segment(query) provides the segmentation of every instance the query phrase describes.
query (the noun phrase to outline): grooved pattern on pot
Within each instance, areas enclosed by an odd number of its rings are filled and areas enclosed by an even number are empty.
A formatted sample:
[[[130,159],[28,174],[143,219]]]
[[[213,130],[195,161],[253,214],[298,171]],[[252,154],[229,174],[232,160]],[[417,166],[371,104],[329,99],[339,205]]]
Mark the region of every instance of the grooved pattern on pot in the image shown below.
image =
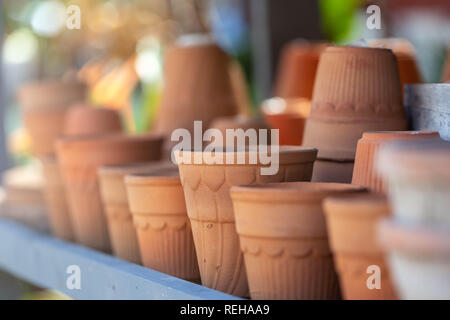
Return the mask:
[[[253,271],[247,275],[251,284],[251,299],[339,299],[339,287],[331,253],[328,246],[328,239],[286,239],[278,240],[259,237],[249,237],[241,235],[240,239],[242,250],[245,256],[246,269]]]
[[[190,165],[180,164],[180,175],[185,195],[187,211],[192,224],[194,240],[197,252],[201,276],[203,285],[220,291],[239,296],[248,296],[248,289],[244,263],[239,247],[239,240],[235,227],[233,207],[229,191],[232,185],[290,181],[310,181],[312,172],[313,162],[292,164],[280,164],[278,174],[271,176],[260,175],[261,166],[255,165]]]
[[[199,274],[197,260],[192,237],[192,233],[190,224],[185,212],[177,216],[173,215],[170,217],[166,215],[151,215],[134,213],[133,217],[139,240],[143,265],[152,269],[162,272],[187,280],[198,281],[200,276]],[[152,244],[150,246],[144,244]]]
[[[379,150],[380,142],[378,141],[367,141],[360,139],[357,146],[357,151],[355,161],[355,165],[353,171],[353,177],[351,183],[368,187],[373,191],[380,192],[384,192],[385,190],[383,179],[375,172],[374,167],[374,161],[376,161],[376,155],[378,148]]]

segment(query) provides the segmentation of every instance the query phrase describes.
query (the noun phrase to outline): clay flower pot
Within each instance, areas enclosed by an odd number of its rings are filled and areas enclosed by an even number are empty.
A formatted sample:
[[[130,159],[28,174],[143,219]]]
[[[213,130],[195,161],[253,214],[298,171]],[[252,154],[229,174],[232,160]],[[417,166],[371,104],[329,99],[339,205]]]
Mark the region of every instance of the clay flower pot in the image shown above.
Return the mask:
[[[405,112],[402,101],[402,94],[399,77],[396,58],[392,51],[387,49],[356,47],[328,47],[321,56],[316,78],[310,116],[307,120],[305,129],[303,145],[318,148],[319,152],[318,159],[330,159],[334,160],[349,159],[354,159],[356,151],[357,142],[361,137],[363,132],[371,131],[406,130],[407,126]]]
[[[97,171],[100,166],[107,165],[115,165],[146,161],[159,160],[161,154],[162,138],[155,136],[128,136],[117,134],[72,138],[62,138],[58,140],[57,145],[58,159],[63,176],[76,240],[83,245],[106,252],[110,252],[110,244],[106,221],[101,200]]]
[[[409,141],[393,142],[383,147],[379,152],[377,168],[385,181],[395,217],[409,221],[424,224],[450,225],[450,217],[449,213],[450,203],[450,169],[449,165],[450,153],[450,142],[435,139],[424,141]]]
[[[441,300],[446,300],[450,299],[450,229],[446,226],[428,226],[413,224],[392,220],[385,220],[381,225],[379,229],[379,240],[382,245],[389,253],[389,263],[393,279],[400,298],[408,300],[422,300],[426,299]]]
[[[352,182],[354,184],[366,186],[371,190],[377,192],[386,192],[382,178],[374,171],[374,164],[377,158],[377,154],[381,146],[387,141],[400,140],[414,140],[431,138],[432,139],[438,139],[440,138],[438,133],[434,131],[390,131],[386,132],[366,132],[358,142]]]
[[[390,208],[387,200],[384,196],[376,195],[357,195],[359,196],[337,197],[327,198],[324,203],[324,210],[326,214],[327,224],[330,246],[334,255],[334,259],[340,282],[342,292],[344,299],[359,300],[391,300],[396,298],[390,278],[389,270],[384,258],[384,253],[377,243],[377,224],[382,218],[390,215]],[[367,281],[374,271],[370,271],[371,266],[379,267],[380,288],[369,288]]]
[[[313,164],[318,150],[312,148],[292,147],[280,147],[279,156],[279,169],[277,175],[261,175],[261,164],[260,159],[254,164],[227,164],[224,160],[222,164],[194,164],[192,160],[198,155],[203,156],[202,152],[192,152],[184,151],[178,154],[177,160],[179,165],[180,175],[185,195],[187,210],[191,223],[200,272],[203,285],[227,293],[244,297],[248,295],[248,287],[242,253],[239,248],[239,240],[235,227],[235,220],[229,191],[232,185],[290,181],[309,181],[311,177]],[[230,155],[235,161],[241,152],[230,151],[216,154],[224,159]],[[253,151],[242,151],[247,163]],[[190,159],[187,164],[183,157]]]
[[[405,84],[409,84],[418,83],[422,82],[420,72],[416,62],[416,56],[414,47],[408,40],[400,38],[383,38],[381,39],[372,39],[368,41],[369,45],[372,47],[379,47],[391,49],[393,51],[397,58],[400,80],[403,88]]]
[[[162,98],[155,125],[155,133],[170,135],[175,128],[186,128],[192,132],[194,120],[202,120],[204,129],[209,127],[212,120],[217,117],[224,116],[229,116],[237,114],[238,107],[233,90],[229,68],[229,59],[225,52],[209,39],[204,37],[192,40],[192,36],[186,36],[179,39],[167,53],[164,69],[164,86]]]
[[[42,168],[44,181],[44,187],[43,189],[47,208],[48,208],[49,219],[52,233],[59,238],[68,241],[74,240],[73,230],[68,206],[62,178],[59,165],[56,158],[53,156],[48,156],[46,157],[41,157]]]
[[[313,175],[311,181],[314,182],[326,182],[347,183],[351,183],[353,173],[354,165],[354,161],[347,159],[338,160],[324,159],[319,159],[315,161],[314,166]]]
[[[313,92],[315,77],[321,54],[329,44],[322,42],[311,42],[299,40],[295,40],[287,44],[282,51],[275,86],[275,95],[284,98],[292,98],[303,97],[311,100]]]
[[[449,49],[447,54],[447,58],[445,66],[443,71],[442,78],[442,82],[449,82],[450,80],[450,49]]]
[[[177,167],[170,162],[145,162],[141,163],[122,165],[102,166],[98,171],[101,195],[107,222],[112,249],[114,255],[120,258],[137,264],[141,264],[141,259],[137,237],[131,213],[129,207],[124,179],[126,175],[130,174],[151,172],[158,169],[171,167],[176,169]]]
[[[273,129],[279,129],[279,145],[301,145],[302,143],[304,127],[310,112],[310,101],[302,98],[289,99],[275,98],[271,98],[263,102],[261,106],[261,110],[267,122],[271,127]]]
[[[24,85],[18,92],[18,99],[21,106],[22,114],[26,128],[30,135],[34,154],[38,156],[54,155],[54,143],[57,138],[62,135],[63,127],[63,120],[68,107],[74,103],[82,101],[86,98],[86,86],[78,82],[65,82],[57,80],[45,80]]]
[[[119,113],[117,111],[108,109],[95,107],[84,104],[77,104],[68,109],[64,119],[63,134],[66,136],[75,136],[90,135],[111,133],[115,133],[123,131],[123,129]]]
[[[236,222],[236,227],[245,261],[250,291],[251,299],[336,299],[340,298],[338,281],[333,262],[332,254],[329,247],[324,213],[322,209],[322,202],[326,197],[337,194],[357,193],[365,190],[361,187],[347,184],[296,182],[290,183],[270,183],[266,184],[232,187],[231,192]]]
[[[158,170],[149,174],[136,174],[126,176],[126,185],[130,207],[133,217],[138,237],[141,254],[144,266],[182,279],[199,282],[200,277],[189,218],[187,214],[183,191],[177,168],[172,169]]]

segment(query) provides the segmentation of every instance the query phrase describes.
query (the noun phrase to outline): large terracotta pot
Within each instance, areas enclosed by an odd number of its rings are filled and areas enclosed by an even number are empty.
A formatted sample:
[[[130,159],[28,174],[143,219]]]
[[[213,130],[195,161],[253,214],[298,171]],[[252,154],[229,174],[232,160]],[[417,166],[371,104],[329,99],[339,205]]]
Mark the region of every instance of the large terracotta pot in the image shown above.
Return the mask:
[[[149,174],[135,174],[126,176],[126,184],[130,208],[133,213],[133,217],[139,241],[140,250],[144,266],[182,279],[199,282],[200,277],[189,218],[187,214],[183,191],[177,168],[173,169],[159,170]]]
[[[392,142],[381,149],[378,158],[378,167],[385,182],[391,202],[394,216],[407,221],[426,224],[450,225],[450,216],[449,212],[450,204],[450,169],[449,165],[450,153],[450,142],[434,139],[433,140]]]
[[[358,142],[352,181],[353,184],[362,185],[367,187],[371,190],[377,192],[385,192],[385,187],[382,178],[374,171],[374,165],[377,158],[377,154],[381,146],[387,141],[402,140],[435,139],[440,139],[439,133],[432,131],[388,131],[386,132],[366,132]]]
[[[384,253],[377,243],[376,231],[378,222],[382,218],[390,215],[390,208],[387,200],[384,196],[376,195],[360,195],[356,196],[327,198],[324,203],[324,210],[326,214],[330,246],[334,254],[334,260],[339,277],[342,294],[345,299],[358,300],[390,300],[396,298],[395,291],[391,283],[389,269],[385,262]],[[371,279],[372,274],[379,277],[379,288],[376,287],[378,279]]]
[[[316,72],[319,62],[320,55],[328,45],[328,43],[322,42],[312,42],[296,40],[287,44],[282,50],[275,86],[275,95],[284,98],[292,98],[303,97],[311,100],[312,96]]]
[[[58,140],[57,145],[58,159],[63,176],[70,209],[71,218],[77,242],[92,248],[108,252],[110,251],[110,244],[106,221],[101,200],[97,171],[100,166],[107,165],[116,165],[144,161],[159,160],[161,155],[162,138],[154,136],[128,136],[117,134],[112,134],[75,138],[63,138]]]
[[[423,300],[427,299],[438,300],[450,300],[450,228],[437,225],[436,226],[417,224],[411,224],[401,220],[385,220],[381,225],[379,231],[379,236],[380,242],[389,254],[389,263],[393,279],[400,298],[408,300]]]
[[[303,145],[319,148],[318,158],[335,160],[344,159],[354,159],[355,155],[357,142],[365,131],[406,130],[407,126],[405,112],[402,101],[402,95],[396,59],[392,51],[388,49],[353,47],[328,47],[324,52],[321,57],[316,77],[311,113],[306,123]]]
[[[46,204],[48,211],[50,224],[53,235],[63,240],[70,241],[74,240],[74,237],[71,220],[62,178],[59,165],[55,156],[47,156],[40,159],[42,164],[44,183],[44,188],[43,188]]]
[[[64,126],[63,132],[64,136],[73,136],[90,135],[112,133],[124,131],[123,129],[119,113],[114,110],[103,108],[94,107],[87,104],[77,104],[68,109],[64,119]]]
[[[255,299],[336,299],[340,298],[338,281],[333,263],[333,258],[329,247],[324,213],[322,209],[322,201],[329,195],[363,192],[364,188],[355,185],[300,182],[290,183],[272,183],[260,185],[238,186],[231,189],[237,231],[239,235],[240,245],[244,255],[251,297]]]
[[[86,86],[78,82],[66,82],[58,80],[46,80],[27,84],[20,88],[18,94],[18,98],[26,128],[30,135],[34,154],[38,156],[43,156],[55,154],[54,145],[55,140],[62,135],[64,118],[67,108],[74,103],[85,100],[86,96]]]
[[[299,98],[292,98],[288,99],[278,98],[272,98],[264,101],[261,105],[261,110],[267,122],[271,127],[273,129],[279,129],[279,145],[301,145],[303,137],[303,133],[306,120],[310,112],[310,100]]]
[[[450,82],[450,49],[449,49],[447,54],[447,58],[445,66],[443,72],[442,77],[442,81],[445,82]]]
[[[157,169],[171,167],[176,169],[177,167],[170,162],[165,163],[159,162],[144,162],[135,164],[102,166],[98,171],[101,195],[107,222],[111,245],[114,255],[122,259],[135,263],[140,264],[141,260],[136,232],[129,206],[124,179],[126,175],[130,174],[151,172]]]
[[[182,37],[167,53],[164,69],[164,87],[159,111],[154,128],[155,132],[170,136],[173,130],[180,128],[186,128],[192,132],[195,120],[202,120],[204,128],[208,128],[215,117],[236,115],[238,111],[238,106],[234,94],[229,71],[229,59],[225,52],[210,40],[186,41]]]
[[[297,147],[280,147],[279,156],[279,169],[276,175],[261,175],[261,168],[268,165],[262,165],[260,157],[254,164],[248,164],[250,159],[255,155],[255,151],[216,153],[216,156],[221,158],[224,164],[207,164],[203,162],[196,165],[193,161],[196,156],[204,157],[203,152],[182,152],[178,156],[179,169],[187,206],[187,212],[191,222],[202,282],[206,286],[221,291],[239,296],[248,296],[248,288],[242,253],[239,248],[239,240],[235,228],[235,220],[229,191],[232,185],[272,182],[291,181],[310,181],[313,165],[317,153],[317,149]],[[236,164],[238,156],[243,156],[246,164]],[[227,164],[226,160],[227,156],[232,158],[234,164]]]

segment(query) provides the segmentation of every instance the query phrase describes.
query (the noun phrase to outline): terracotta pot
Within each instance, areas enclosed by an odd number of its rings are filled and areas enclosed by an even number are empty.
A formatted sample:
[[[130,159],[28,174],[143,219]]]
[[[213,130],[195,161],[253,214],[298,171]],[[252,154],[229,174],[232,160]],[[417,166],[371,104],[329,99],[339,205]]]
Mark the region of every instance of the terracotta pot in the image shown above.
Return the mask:
[[[254,165],[246,164],[220,164],[187,164],[184,158],[191,160],[198,155],[203,156],[202,152],[183,152],[178,155],[179,168],[186,201],[188,215],[190,219],[199,265],[202,282],[205,286],[237,296],[248,296],[247,279],[244,266],[242,254],[239,249],[239,240],[235,229],[234,216],[229,190],[233,185],[272,182],[291,181],[309,181],[311,177],[313,164],[317,153],[317,149],[296,147],[280,147],[279,160],[279,172],[275,175],[261,175],[261,168],[264,167],[259,159]],[[238,152],[215,153],[224,160],[230,155],[234,161],[240,155],[245,156],[245,163],[249,163],[249,159],[255,154],[251,151],[239,153]]]
[[[354,162],[350,160],[345,160],[339,161],[324,159],[319,159],[315,161],[313,173],[311,181],[314,182],[324,182],[347,183],[351,183],[353,172]]]
[[[316,72],[319,62],[320,55],[328,45],[328,43],[320,42],[312,42],[296,40],[287,44],[282,51],[275,86],[275,95],[284,98],[290,98],[303,97],[311,100],[313,92],[314,83]]]
[[[231,189],[237,231],[239,235],[240,245],[244,255],[249,284],[251,299],[339,299],[338,281],[334,267],[332,254],[329,247],[324,213],[322,209],[322,201],[329,195],[361,192],[365,189],[355,185],[299,182],[290,183],[272,183],[260,185],[238,186]]]
[[[110,251],[110,244],[106,221],[102,206],[97,173],[99,167],[103,165],[116,165],[144,161],[158,160],[161,154],[162,138],[155,136],[141,136],[129,137],[117,134],[93,136],[92,137],[64,138],[58,140],[57,145],[58,159],[64,179],[75,236],[77,242],[92,248],[108,252]]]
[[[416,62],[416,56],[415,49],[411,42],[405,39],[399,38],[384,38],[382,39],[372,39],[368,41],[369,45],[373,47],[379,47],[391,49],[393,51],[397,58],[400,80],[403,88],[405,84],[422,83],[420,72]]]
[[[54,156],[40,157],[42,165],[44,182],[44,189],[43,187],[46,205],[48,209],[49,218],[52,234],[59,238],[68,241],[74,240],[73,229],[66,197],[63,180],[61,174],[59,165],[56,158]]]
[[[446,62],[442,76],[442,82],[450,82],[450,49],[449,49],[447,54],[447,58]]]
[[[272,98],[262,102],[261,109],[267,122],[274,129],[279,129],[279,145],[301,145],[303,137],[303,133],[305,124],[310,111],[310,101],[306,99],[292,99]]]
[[[303,145],[319,148],[318,159],[354,159],[355,155],[357,142],[361,137],[363,132],[371,131],[406,130],[407,126],[396,59],[391,50],[383,49],[356,47],[328,47],[321,56],[315,84],[311,113],[306,123]]]
[[[141,264],[141,259],[136,231],[133,222],[132,216],[129,207],[124,179],[126,175],[130,174],[151,172],[161,168],[178,168],[170,162],[144,162],[141,163],[122,165],[102,166],[98,171],[102,201],[106,217],[112,250],[115,256],[134,263]]]
[[[377,192],[385,192],[385,187],[382,178],[374,171],[374,164],[377,158],[377,154],[380,148],[386,141],[401,140],[434,139],[439,139],[439,133],[432,131],[390,131],[386,132],[366,132],[358,142],[352,182],[354,184],[366,186],[371,190]]]
[[[64,119],[63,134],[66,136],[72,136],[91,135],[122,132],[123,129],[119,113],[114,110],[90,106],[86,104],[78,104],[68,109]]]
[[[326,214],[328,234],[331,248],[334,254],[334,260],[339,277],[342,294],[345,299],[358,300],[389,300],[396,299],[394,288],[391,284],[389,270],[385,262],[383,250],[378,246],[376,232],[377,224],[381,218],[390,215],[390,208],[387,200],[384,196],[376,195],[357,195],[359,196],[337,197],[327,198],[324,203],[324,210]],[[380,288],[369,288],[368,283],[373,284],[369,278],[373,273],[370,269],[372,265],[379,268]]]
[[[167,53],[164,69],[164,87],[159,111],[155,126],[155,132],[166,135],[170,135],[174,129],[185,128],[192,132],[194,120],[202,120],[204,129],[209,127],[212,120],[217,117],[224,116],[229,116],[237,114],[238,106],[234,94],[229,71],[229,59],[225,52],[209,40],[188,41],[186,37],[182,37]]]
[[[428,224],[445,224],[450,225],[450,217],[449,213],[450,203],[450,169],[449,165],[450,153],[450,142],[435,139],[427,141],[404,141],[391,143],[380,150],[378,160],[378,167],[386,184],[395,216],[404,220]]]
[[[62,135],[63,127],[63,121],[67,107],[78,101],[83,101],[86,97],[86,86],[78,82],[65,82],[57,80],[46,80],[25,85],[19,90],[18,95],[19,102],[21,106],[25,126],[31,137],[34,154],[38,156],[54,155],[54,142],[58,137]]]
[[[427,226],[407,223],[403,221],[387,220],[381,224],[379,231],[379,238],[382,245],[389,253],[389,263],[393,279],[400,298],[410,300],[422,300],[426,299],[441,300],[446,300],[450,299],[450,229],[446,226]]]
[[[199,282],[200,277],[190,223],[187,214],[183,191],[177,168],[156,171],[149,174],[127,175],[126,184],[130,206],[137,232],[144,266],[182,279]]]

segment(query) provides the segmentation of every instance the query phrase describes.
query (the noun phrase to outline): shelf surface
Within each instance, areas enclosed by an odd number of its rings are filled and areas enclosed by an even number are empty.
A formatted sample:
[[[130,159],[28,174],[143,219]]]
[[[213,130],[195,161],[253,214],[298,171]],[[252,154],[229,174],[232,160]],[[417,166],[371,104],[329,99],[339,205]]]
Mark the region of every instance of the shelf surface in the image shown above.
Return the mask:
[[[17,277],[41,287],[56,290],[76,299],[173,299],[194,300],[203,299],[226,300],[239,298],[226,294],[143,267],[116,258],[110,255],[71,243],[59,240],[49,235],[38,232],[11,220],[0,218],[0,269]],[[81,289],[69,289],[65,282],[73,275],[67,272],[69,266],[79,266]]]

